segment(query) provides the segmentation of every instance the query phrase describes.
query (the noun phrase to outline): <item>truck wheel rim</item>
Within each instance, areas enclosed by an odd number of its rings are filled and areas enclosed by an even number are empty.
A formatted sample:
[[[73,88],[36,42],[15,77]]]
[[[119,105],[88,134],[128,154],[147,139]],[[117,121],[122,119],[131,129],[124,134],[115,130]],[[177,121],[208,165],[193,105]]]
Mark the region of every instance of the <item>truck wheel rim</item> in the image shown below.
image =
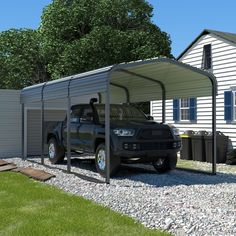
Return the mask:
[[[97,158],[97,162],[99,169],[104,171],[105,169],[105,150],[104,149],[100,149],[98,152]]]
[[[50,159],[54,158],[55,154],[55,147],[53,143],[50,143],[49,148],[49,158],[52,158]]]

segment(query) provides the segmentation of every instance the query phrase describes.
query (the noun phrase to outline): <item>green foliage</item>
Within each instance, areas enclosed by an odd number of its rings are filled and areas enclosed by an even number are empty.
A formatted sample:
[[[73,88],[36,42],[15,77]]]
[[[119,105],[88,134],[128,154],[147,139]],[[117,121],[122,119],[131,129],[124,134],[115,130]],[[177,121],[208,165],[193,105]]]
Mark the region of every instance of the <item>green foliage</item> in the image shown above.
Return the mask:
[[[39,183],[17,173],[2,172],[0,175],[1,183],[0,194],[1,198],[0,205],[0,235],[9,236],[13,235],[22,236],[32,235],[36,236],[47,235],[53,236],[68,235],[115,235],[119,236],[128,235],[166,235],[170,234],[148,229],[127,216],[123,216],[107,208],[98,205],[90,201],[84,199],[80,197],[65,193],[57,189],[44,184]]]
[[[0,84],[1,88],[16,89],[20,89],[28,85],[35,83],[44,81],[48,79],[47,76],[45,64],[43,56],[42,57],[40,36],[38,32],[34,30],[26,29],[17,30],[14,29],[6,31],[0,33],[0,64],[1,68],[0,73]]]
[[[135,30],[143,28],[145,25],[149,23],[152,16],[152,12],[153,8],[150,4],[143,0],[99,0],[94,15],[92,19],[93,26],[110,26],[115,29],[118,29],[123,31],[130,30]]]
[[[42,16],[42,20],[40,30],[46,40],[50,42],[56,41],[57,42],[70,42],[78,39],[89,33],[92,26],[91,23],[91,17],[95,10],[96,4],[97,6],[97,1],[89,0],[54,0],[53,3],[46,7],[43,12]]]
[[[55,0],[43,10],[41,25],[38,30],[21,29],[17,30],[10,30],[0,33],[0,84],[1,88],[10,88],[19,89],[25,86],[82,72],[118,63],[161,56],[172,57],[170,45],[171,43],[169,36],[158,27],[151,22],[153,7],[144,0]]]
[[[161,56],[171,57],[170,39],[168,35],[151,22],[152,12],[152,6],[144,0],[99,0],[95,1],[87,0],[55,0],[43,12],[40,30],[43,36],[45,50],[48,54],[49,62],[48,68],[53,78],[57,78],[94,69],[113,64]]]

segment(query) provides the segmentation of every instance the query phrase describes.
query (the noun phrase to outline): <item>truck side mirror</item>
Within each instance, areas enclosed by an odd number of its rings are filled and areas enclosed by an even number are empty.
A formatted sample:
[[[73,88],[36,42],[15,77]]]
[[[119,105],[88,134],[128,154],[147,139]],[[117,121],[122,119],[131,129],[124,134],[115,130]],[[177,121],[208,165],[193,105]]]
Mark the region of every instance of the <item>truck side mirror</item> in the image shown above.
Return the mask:
[[[154,120],[154,117],[150,115],[147,115],[147,119],[150,120]]]

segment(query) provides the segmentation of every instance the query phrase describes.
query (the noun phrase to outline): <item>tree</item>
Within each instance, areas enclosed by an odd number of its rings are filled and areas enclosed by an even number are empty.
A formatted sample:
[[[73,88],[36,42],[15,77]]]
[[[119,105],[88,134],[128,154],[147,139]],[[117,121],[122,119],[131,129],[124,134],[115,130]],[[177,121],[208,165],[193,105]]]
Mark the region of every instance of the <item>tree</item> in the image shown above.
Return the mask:
[[[144,0],[99,0],[95,1],[91,0],[54,0],[43,12],[40,32],[42,35],[44,51],[48,54],[46,56],[49,60],[48,69],[52,77],[56,78],[86,71],[113,64],[160,56],[164,56],[171,57],[170,39],[168,35],[151,22],[153,7]]]
[[[12,29],[0,33],[0,64],[1,68],[0,73],[0,84],[1,88],[16,89],[20,89],[26,86],[48,80],[48,74],[46,71],[46,65],[41,48],[41,44],[40,35],[38,31],[27,29]]]
[[[151,21],[153,9],[151,5],[144,0],[54,0],[43,11],[41,24],[39,30],[21,29],[16,29],[5,31],[0,33],[0,84],[1,88],[10,88],[19,89],[29,85],[78,73],[118,63],[161,56],[171,57],[170,37]]]

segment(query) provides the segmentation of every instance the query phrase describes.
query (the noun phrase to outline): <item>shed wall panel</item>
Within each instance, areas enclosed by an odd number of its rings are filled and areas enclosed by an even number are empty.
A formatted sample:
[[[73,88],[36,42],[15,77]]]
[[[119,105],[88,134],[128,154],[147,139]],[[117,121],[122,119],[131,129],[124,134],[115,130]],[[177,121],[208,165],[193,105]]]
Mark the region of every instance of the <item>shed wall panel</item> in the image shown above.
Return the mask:
[[[41,120],[40,122],[41,116],[41,111],[39,110],[27,110],[27,155],[40,155],[41,153]],[[45,122],[50,121],[63,121],[66,115],[66,111],[64,110],[45,110]],[[45,155],[47,152],[47,148],[45,144]]]
[[[20,91],[16,90],[0,90],[0,111],[1,109],[0,118],[0,158],[9,157],[20,156],[21,154],[21,119],[22,121],[21,112],[20,95]]]

